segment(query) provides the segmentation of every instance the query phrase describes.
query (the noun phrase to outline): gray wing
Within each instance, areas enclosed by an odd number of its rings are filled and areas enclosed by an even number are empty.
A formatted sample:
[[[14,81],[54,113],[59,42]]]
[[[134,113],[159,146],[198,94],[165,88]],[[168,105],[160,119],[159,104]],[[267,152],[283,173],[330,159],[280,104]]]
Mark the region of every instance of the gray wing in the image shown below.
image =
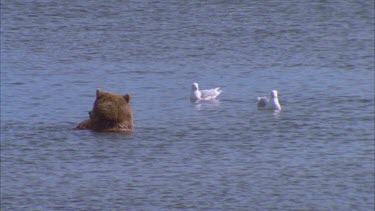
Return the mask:
[[[217,87],[216,89],[205,90],[201,90],[201,96],[203,99],[210,98],[215,98],[221,93],[221,89],[220,91]]]

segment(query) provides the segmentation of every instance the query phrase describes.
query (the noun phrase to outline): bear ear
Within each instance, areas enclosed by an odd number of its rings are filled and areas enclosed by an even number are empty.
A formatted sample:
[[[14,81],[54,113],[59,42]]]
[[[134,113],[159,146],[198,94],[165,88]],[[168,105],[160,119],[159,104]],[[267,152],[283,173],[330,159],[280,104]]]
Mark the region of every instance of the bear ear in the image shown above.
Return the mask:
[[[132,97],[128,94],[124,95],[123,97],[127,103],[129,103],[131,98]]]
[[[99,88],[97,88],[96,91],[96,98],[99,98],[102,94],[102,90]]]

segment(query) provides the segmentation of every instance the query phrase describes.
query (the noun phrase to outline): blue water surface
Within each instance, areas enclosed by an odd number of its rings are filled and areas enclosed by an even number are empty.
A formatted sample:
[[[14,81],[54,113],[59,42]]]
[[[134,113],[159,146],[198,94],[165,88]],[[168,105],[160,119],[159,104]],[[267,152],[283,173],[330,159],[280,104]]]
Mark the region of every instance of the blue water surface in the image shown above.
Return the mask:
[[[374,132],[374,0],[316,1],[141,1],[62,1],[42,0],[34,1],[4,1],[1,7],[1,210],[308,210],[374,210],[375,183]],[[135,127],[131,135],[72,130],[77,124],[87,118],[95,98],[95,91],[98,87],[114,93],[131,93]],[[198,82],[203,89],[221,86],[223,90],[217,103],[192,103],[188,100],[192,82]],[[272,89],[278,90],[282,111],[277,113],[256,110],[257,96],[268,96]]]

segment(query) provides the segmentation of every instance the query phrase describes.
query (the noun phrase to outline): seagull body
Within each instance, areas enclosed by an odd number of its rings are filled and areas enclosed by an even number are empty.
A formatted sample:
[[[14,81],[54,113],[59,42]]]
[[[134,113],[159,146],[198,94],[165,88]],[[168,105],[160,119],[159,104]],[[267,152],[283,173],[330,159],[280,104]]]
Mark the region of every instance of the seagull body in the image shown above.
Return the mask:
[[[269,99],[266,97],[258,97],[258,100],[257,105],[258,109],[270,110],[279,111],[281,110],[281,106],[278,99],[278,94],[277,90],[272,90],[270,99]]]
[[[192,85],[192,89],[191,93],[190,98],[192,101],[203,100],[212,100],[214,99],[222,93],[222,91],[220,87],[214,88],[215,89],[205,90],[199,90],[199,87],[197,83],[193,83]]]

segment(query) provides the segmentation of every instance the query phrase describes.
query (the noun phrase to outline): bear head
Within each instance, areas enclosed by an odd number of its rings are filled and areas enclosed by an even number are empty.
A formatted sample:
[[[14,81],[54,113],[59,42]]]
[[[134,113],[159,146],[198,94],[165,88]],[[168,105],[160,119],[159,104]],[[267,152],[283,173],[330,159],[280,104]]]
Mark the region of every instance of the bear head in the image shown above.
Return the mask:
[[[76,128],[81,129],[91,129],[95,131],[105,131],[122,132],[131,131],[133,128],[133,120],[132,111],[129,104],[131,98],[130,94],[122,95],[102,91],[101,89],[96,89],[96,99],[92,109],[89,113],[90,119],[86,120],[79,124]]]

